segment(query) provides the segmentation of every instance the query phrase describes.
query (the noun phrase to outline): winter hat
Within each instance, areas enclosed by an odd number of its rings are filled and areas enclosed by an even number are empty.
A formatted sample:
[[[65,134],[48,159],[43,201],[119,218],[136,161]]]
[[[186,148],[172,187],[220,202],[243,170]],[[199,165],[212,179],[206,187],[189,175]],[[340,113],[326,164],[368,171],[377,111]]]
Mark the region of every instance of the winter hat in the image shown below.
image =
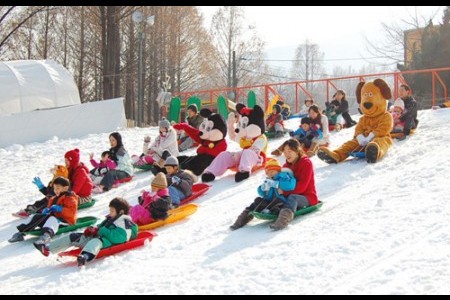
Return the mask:
[[[164,118],[160,120],[158,125],[159,125],[160,128],[170,128],[170,122],[166,119]]]
[[[197,106],[194,104],[192,104],[188,106],[187,109],[187,110],[191,110],[192,112],[197,113],[198,111]]]
[[[404,101],[402,99],[399,99],[395,100],[393,107],[394,105],[394,107],[398,107],[402,109],[403,111],[404,109]]]
[[[275,159],[270,159],[272,160],[267,161],[265,168],[266,171],[274,170],[281,171],[281,166],[279,162]]]
[[[80,161],[80,155],[78,147],[73,150],[67,151],[64,157],[69,160],[70,164],[70,167],[74,167],[78,165]]]
[[[165,166],[178,166],[179,164],[179,163],[176,157],[172,156],[169,156],[165,161],[164,167]]]
[[[67,168],[65,166],[61,165],[55,165],[55,166],[52,170],[53,175],[54,173],[54,177],[52,178],[56,178],[60,176],[65,178],[69,178],[69,172]]]
[[[313,120],[311,118],[307,117],[303,117],[301,120],[301,125],[306,124],[307,124],[311,125],[313,122]]]
[[[152,179],[151,186],[162,189],[165,188],[167,188],[167,181],[166,176],[164,173],[160,172],[158,173],[157,173],[153,180]]]
[[[277,114],[281,113],[281,106],[279,104],[275,104],[274,106],[273,104],[273,111]]]
[[[308,99],[304,99],[306,100],[304,101],[306,105],[306,102],[309,102],[307,101],[311,102],[312,105],[314,102],[315,101],[311,98],[306,98]]]
[[[117,197],[110,201],[109,206],[115,208],[115,209],[118,215],[122,209],[123,210],[123,214],[128,215],[129,213],[130,208],[129,204],[125,199],[120,197]]]

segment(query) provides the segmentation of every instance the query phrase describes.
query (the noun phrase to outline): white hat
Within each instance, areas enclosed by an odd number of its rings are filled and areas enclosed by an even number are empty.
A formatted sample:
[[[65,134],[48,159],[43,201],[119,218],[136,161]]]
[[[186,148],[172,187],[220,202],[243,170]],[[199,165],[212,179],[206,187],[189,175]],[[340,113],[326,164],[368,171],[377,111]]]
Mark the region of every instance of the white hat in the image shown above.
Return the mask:
[[[394,107],[398,107],[402,109],[403,111],[404,109],[404,101],[402,99],[399,99],[395,100],[393,107],[394,105]]]

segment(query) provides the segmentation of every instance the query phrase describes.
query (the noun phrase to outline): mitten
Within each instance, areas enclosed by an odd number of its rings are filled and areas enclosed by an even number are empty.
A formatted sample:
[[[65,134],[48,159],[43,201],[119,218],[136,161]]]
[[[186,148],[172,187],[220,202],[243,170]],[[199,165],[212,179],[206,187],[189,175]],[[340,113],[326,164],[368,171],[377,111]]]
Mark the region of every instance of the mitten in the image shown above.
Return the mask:
[[[151,141],[151,137],[149,136],[145,136],[144,139],[144,143],[150,143]]]
[[[91,236],[93,237],[97,235],[98,233],[98,227],[97,227],[90,226],[85,229],[84,234],[87,237]]]
[[[54,212],[61,213],[63,208],[61,207],[63,206],[57,205],[52,205],[50,208],[50,212]]]
[[[40,189],[44,188],[44,186],[40,178],[41,177],[34,177],[33,181],[31,182],[34,184]]]
[[[294,131],[290,130],[292,131],[289,131],[289,136],[293,137],[294,135]]]
[[[316,124],[312,124],[314,125],[311,125],[311,129],[314,131],[316,131],[320,129],[320,125]]]
[[[42,210],[42,214],[47,214],[51,211],[50,210],[49,208],[45,208]]]
[[[356,138],[359,144],[359,145],[363,146],[367,145],[366,139],[363,134],[359,134]]]

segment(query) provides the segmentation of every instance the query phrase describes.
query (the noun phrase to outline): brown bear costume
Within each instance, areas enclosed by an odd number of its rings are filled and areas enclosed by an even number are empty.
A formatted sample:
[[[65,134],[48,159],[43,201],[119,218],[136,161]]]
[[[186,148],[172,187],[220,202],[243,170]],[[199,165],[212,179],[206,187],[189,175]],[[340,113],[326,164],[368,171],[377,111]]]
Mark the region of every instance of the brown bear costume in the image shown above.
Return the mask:
[[[390,133],[393,126],[393,120],[391,115],[387,110],[387,99],[391,99],[391,90],[385,81],[381,79],[377,79],[372,82],[365,83],[361,82],[357,85],[356,94],[358,103],[363,114],[356,127],[353,139],[346,142],[334,151],[332,151],[326,147],[321,147],[318,153],[318,157],[322,160],[328,163],[338,163],[343,161],[354,151],[360,151],[360,149],[364,149],[367,163],[374,163],[381,159],[387,152],[393,143]]]

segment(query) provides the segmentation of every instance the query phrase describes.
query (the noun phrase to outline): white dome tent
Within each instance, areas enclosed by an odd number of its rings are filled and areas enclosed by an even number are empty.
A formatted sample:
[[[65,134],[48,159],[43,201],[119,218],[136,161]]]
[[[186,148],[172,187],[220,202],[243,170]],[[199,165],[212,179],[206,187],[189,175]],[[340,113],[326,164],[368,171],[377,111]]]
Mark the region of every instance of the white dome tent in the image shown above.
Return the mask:
[[[73,78],[69,71],[59,64],[52,60],[21,60],[17,61],[8,61],[0,62],[0,115],[4,116],[16,113],[21,113],[41,109],[60,107],[79,104],[81,103],[78,90]]]

